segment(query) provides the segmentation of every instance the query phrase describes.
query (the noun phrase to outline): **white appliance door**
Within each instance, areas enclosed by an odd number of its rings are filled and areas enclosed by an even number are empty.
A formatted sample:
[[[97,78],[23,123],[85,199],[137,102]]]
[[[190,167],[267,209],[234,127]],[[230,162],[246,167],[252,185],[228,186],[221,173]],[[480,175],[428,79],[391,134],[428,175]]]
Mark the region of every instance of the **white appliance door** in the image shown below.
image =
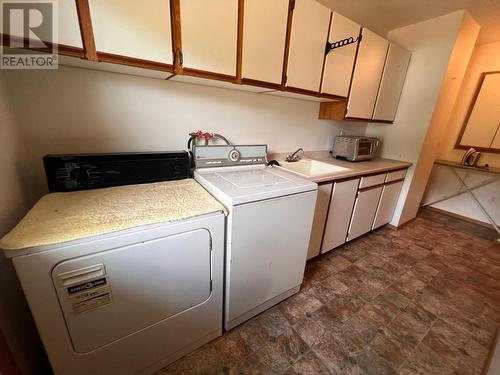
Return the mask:
[[[74,350],[78,353],[87,353],[157,323],[207,300],[211,293],[211,233],[205,229],[197,229],[183,233],[118,248],[61,262],[53,268],[52,278]]]
[[[297,286],[302,283],[315,206],[317,191],[312,191],[238,206],[234,207],[229,217],[226,280],[226,324],[273,298]]]

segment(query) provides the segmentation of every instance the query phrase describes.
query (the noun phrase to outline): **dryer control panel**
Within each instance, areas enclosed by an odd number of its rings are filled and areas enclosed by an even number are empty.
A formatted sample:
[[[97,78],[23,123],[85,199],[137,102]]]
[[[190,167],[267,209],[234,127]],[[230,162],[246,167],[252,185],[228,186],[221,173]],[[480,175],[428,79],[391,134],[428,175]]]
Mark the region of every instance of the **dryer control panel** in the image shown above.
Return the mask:
[[[132,153],[104,154],[47,155],[43,159],[48,185],[50,192],[60,192],[90,189],[132,184],[147,183],[182,179],[191,177],[189,155],[186,151],[178,152]]]

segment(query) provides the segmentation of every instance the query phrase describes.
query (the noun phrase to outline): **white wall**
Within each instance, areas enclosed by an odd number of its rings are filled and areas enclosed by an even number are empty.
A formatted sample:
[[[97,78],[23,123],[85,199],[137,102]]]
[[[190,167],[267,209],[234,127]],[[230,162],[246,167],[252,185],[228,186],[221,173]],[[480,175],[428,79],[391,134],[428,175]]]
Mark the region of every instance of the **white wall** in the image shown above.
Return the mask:
[[[459,162],[465,150],[454,149],[455,144],[461,128],[465,120],[468,109],[472,102],[474,94],[479,83],[481,72],[500,71],[500,41],[492,43],[477,45],[474,51],[456,102],[454,107],[437,157],[441,159]],[[459,188],[456,177],[446,167],[434,167],[423,202],[429,203],[456,192]],[[463,194],[452,199],[432,206],[434,207],[476,220],[488,223],[487,218],[474,203],[468,194]],[[488,211],[496,220],[497,225],[500,225],[500,181],[475,191],[480,201],[487,207]],[[490,153],[481,153],[480,164],[488,164],[494,167],[500,167],[500,154]],[[481,174],[469,173],[468,183],[475,184],[482,180]]]
[[[37,374],[46,373],[48,365],[28,308],[11,262],[0,252],[0,327],[13,354],[18,365],[24,374]],[[7,232],[24,214],[28,206],[26,188],[30,183],[25,164],[25,154],[26,150],[23,146],[14,116],[6,93],[3,74],[0,73],[0,172],[1,179],[0,188],[0,236]]]
[[[395,122],[391,125],[371,124],[367,127],[366,135],[382,138],[384,145],[381,152],[382,157],[405,160],[414,163],[409,171],[391,224],[398,226],[415,217],[437,152],[436,145],[454,102],[480,27],[475,22],[466,12],[460,11],[391,31],[388,35],[389,39],[411,51],[412,55]]]
[[[31,150],[34,178],[30,183],[32,196],[38,197],[46,191],[41,159],[45,153],[106,152],[125,151],[170,150],[185,149],[189,131],[200,129],[221,133],[235,143],[267,143],[271,152],[287,152],[302,147],[306,150],[325,150],[330,148],[335,135],[339,133],[341,124],[330,121],[317,120],[319,103],[238,91],[179,83],[70,67],[61,67],[56,71],[10,71],[5,73],[7,86],[25,137],[26,146]],[[364,126],[360,126],[360,134],[364,133]]]

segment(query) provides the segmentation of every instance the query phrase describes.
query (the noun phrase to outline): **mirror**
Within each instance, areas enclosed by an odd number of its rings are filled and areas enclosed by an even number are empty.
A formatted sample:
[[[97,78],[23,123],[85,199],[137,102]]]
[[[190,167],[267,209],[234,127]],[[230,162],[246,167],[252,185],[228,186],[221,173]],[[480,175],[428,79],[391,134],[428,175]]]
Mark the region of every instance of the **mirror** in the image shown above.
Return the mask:
[[[481,75],[479,84],[466,117],[455,147],[459,149],[466,149],[473,147],[479,151],[500,153],[500,72],[486,72]]]

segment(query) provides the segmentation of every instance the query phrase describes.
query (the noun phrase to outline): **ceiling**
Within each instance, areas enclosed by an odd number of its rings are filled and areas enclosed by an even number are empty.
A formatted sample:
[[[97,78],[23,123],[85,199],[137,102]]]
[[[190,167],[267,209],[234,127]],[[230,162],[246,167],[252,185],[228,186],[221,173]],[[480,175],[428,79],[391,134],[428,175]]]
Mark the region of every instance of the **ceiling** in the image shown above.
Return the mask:
[[[318,0],[323,4],[343,15],[380,34],[384,35],[390,30],[426,20],[462,9],[467,9],[481,26],[481,31],[479,36],[478,43],[487,43],[500,40],[500,0]]]

